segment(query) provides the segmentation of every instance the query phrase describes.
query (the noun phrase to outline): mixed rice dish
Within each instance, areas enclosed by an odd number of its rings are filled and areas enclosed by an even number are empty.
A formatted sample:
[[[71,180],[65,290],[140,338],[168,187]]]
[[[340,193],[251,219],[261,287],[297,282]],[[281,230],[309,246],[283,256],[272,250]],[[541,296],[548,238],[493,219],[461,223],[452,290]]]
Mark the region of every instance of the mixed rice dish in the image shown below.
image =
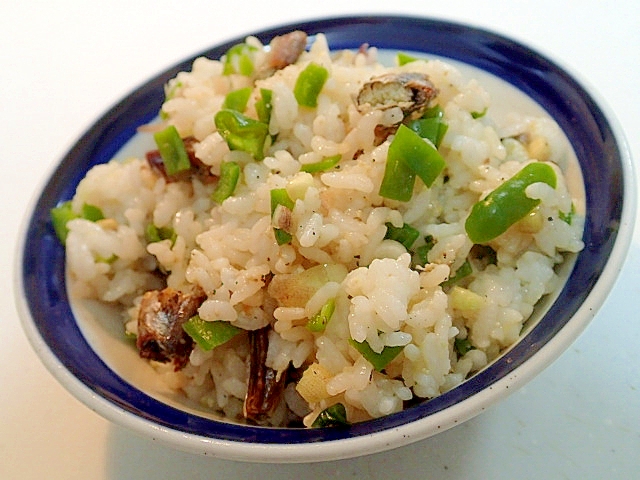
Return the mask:
[[[492,120],[491,98],[482,85],[442,59],[425,59],[399,52],[394,65],[382,65],[376,48],[364,44],[359,50],[331,51],[324,36],[294,32],[273,38],[267,46],[250,36],[219,59],[197,58],[190,70],[168,81],[158,120],[141,128],[138,134],[152,136],[157,147],[138,158],[121,158],[93,167],[80,182],[73,198],[51,210],[53,225],[66,250],[68,289],[71,299],[91,299],[117,306],[122,313],[123,337],[171,388],[209,412],[228,420],[268,426],[311,427],[343,425],[392,414],[454,388],[515,344],[540,299],[561,287],[558,267],[583,248],[584,204],[568,187],[567,166],[570,148],[558,126],[547,116],[531,116],[513,112],[499,125]]]

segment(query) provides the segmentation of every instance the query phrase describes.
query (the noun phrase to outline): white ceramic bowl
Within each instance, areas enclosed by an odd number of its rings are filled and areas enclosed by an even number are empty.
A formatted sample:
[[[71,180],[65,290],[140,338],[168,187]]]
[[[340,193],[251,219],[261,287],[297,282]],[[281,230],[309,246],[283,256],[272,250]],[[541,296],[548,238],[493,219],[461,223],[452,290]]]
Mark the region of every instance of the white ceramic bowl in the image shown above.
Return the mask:
[[[274,429],[225,423],[182,406],[179,401],[147,381],[145,365],[101,318],[81,309],[72,310],[65,288],[64,253],[51,228],[48,211],[60,201],[71,198],[80,179],[93,165],[107,161],[133,138],[137,127],[154,119],[164,98],[163,84],[181,70],[188,70],[194,58],[201,55],[217,58],[243,37],[200,53],[145,83],[100,117],[55,168],[39,192],[25,222],[17,262],[17,301],[25,330],[37,354],[52,373],[71,393],[103,417],[180,449],[232,459],[260,462],[307,462],[351,457],[397,447],[441,432],[472,417],[531,379],[560,355],[590,322],[612,287],[625,258],[633,228],[636,193],[629,150],[615,121],[586,85],[546,57],[508,38],[477,28],[430,19],[398,17],[343,17],[317,20],[251,33],[266,42],[274,36],[299,28],[309,34],[324,33],[333,49],[358,48],[364,42],[382,49],[420,52],[445,57],[486,71],[517,87],[547,110],[565,132],[578,157],[585,183],[587,214],[584,237],[585,249],[580,253],[563,289],[517,344],[495,362],[454,389],[438,397],[389,416],[339,429]]]

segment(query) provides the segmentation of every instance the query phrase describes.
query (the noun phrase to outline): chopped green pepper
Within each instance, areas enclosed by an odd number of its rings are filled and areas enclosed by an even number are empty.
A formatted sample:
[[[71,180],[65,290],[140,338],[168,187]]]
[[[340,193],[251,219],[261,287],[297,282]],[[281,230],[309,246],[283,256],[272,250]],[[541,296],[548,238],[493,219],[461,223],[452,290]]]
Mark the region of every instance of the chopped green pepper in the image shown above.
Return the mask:
[[[255,108],[258,115],[258,119],[262,122],[268,125],[270,121],[272,109],[272,90],[262,88],[260,91],[261,95],[260,99],[256,101]]]
[[[396,65],[401,66],[418,60],[418,58],[416,57],[403,52],[398,52],[396,55]]]
[[[235,162],[222,162],[221,167],[220,176],[216,187],[211,195],[211,199],[217,203],[221,204],[226,199],[231,196],[234,192],[238,182],[240,174],[240,166]]]
[[[225,140],[231,150],[239,150],[244,151],[250,154],[257,160],[262,160],[264,157],[264,148],[268,133],[268,125],[264,123],[248,117],[239,112],[229,109],[223,109],[216,113],[214,120],[219,133]]]
[[[94,222],[105,218],[100,208],[87,204],[83,204],[81,213],[79,215],[72,210],[72,201],[66,201],[50,210],[50,216],[55,233],[60,242],[64,245],[66,241],[69,231],[66,225],[71,220],[78,218],[82,218]]]
[[[170,227],[157,227],[152,224],[148,224],[145,230],[145,238],[148,243],[153,243],[158,242],[164,240],[170,240],[172,247],[175,242],[177,235],[174,230]]]
[[[252,87],[243,88],[229,92],[226,96],[222,106],[223,109],[229,109],[237,111],[242,113],[246,108],[249,99],[252,92]]]
[[[486,106],[483,110],[478,112],[476,111],[471,112],[471,115],[473,119],[477,119],[481,118],[485,116],[488,110],[488,109]]]
[[[293,200],[289,196],[285,188],[279,188],[277,189],[272,189],[270,192],[270,199],[271,213],[273,214],[277,206],[281,205],[293,210],[295,204]]]
[[[272,217],[279,205],[291,210],[293,210],[295,204],[288,194],[285,188],[279,188],[270,190],[270,199],[271,211]],[[282,245],[288,243],[292,240],[292,235],[283,229],[274,227],[274,232],[278,245]]]
[[[113,254],[110,257],[106,258],[98,256],[95,259],[97,263],[101,263],[110,264],[114,263],[119,257],[117,255]]]
[[[299,105],[314,108],[317,106],[317,99],[329,75],[327,69],[322,66],[312,62],[311,61],[299,75],[294,86],[294,95]]]
[[[347,420],[346,410],[343,404],[337,403],[320,412],[312,424],[312,427],[316,428],[327,427],[334,427],[347,426],[350,424]]]
[[[191,164],[184,143],[179,134],[175,126],[170,125],[163,130],[154,133],[154,138],[163,161],[167,175],[173,175],[191,169]]]
[[[386,198],[405,202],[410,200],[412,196],[415,182],[415,173],[406,162],[396,155],[392,156],[388,154],[383,177],[379,190],[379,195]]]
[[[72,210],[71,201],[67,201],[51,209],[50,215],[55,233],[62,244],[65,244],[69,231],[66,226],[67,222],[78,217],[78,215]]]
[[[359,342],[349,338],[349,343],[368,361],[372,364],[375,370],[380,372],[398,355],[403,351],[404,347],[402,346],[385,346],[380,353],[373,351],[367,341]]]
[[[254,72],[253,52],[258,51],[256,47],[244,43],[240,43],[233,46],[227,51],[223,58],[223,74],[228,75],[236,73],[246,76],[250,76]]]
[[[535,183],[545,183],[554,188],[556,187],[556,175],[552,167],[547,164],[539,162],[535,162],[527,165],[512,177],[494,190],[485,198],[474,205],[465,223],[465,229],[470,239],[475,243],[482,243],[490,241],[503,233],[512,225],[523,218],[539,204],[540,200],[527,197],[525,191],[528,186]]]
[[[307,329],[313,332],[323,332],[331,318],[335,310],[335,299],[331,298],[322,306],[320,311],[312,317],[311,317],[307,323]]]
[[[420,177],[426,186],[430,187],[439,174],[441,173],[445,166],[445,161],[434,146],[424,141],[420,136],[404,125],[401,125],[398,130],[389,148],[389,156],[397,155]]]
[[[309,173],[315,173],[328,170],[336,165],[341,160],[342,156],[339,154],[332,156],[323,158],[323,160],[313,163],[301,165],[301,171]]]
[[[104,219],[104,216],[102,211],[99,207],[85,203],[82,207],[82,211],[81,216],[84,219],[94,222]]]
[[[435,244],[434,239],[432,235],[425,236],[425,244],[420,246],[416,248],[413,257],[413,265],[416,266],[416,265],[425,266],[428,262],[428,254]]]
[[[407,127],[416,132],[421,137],[429,140],[438,148],[440,145],[445,134],[448,129],[448,125],[444,120],[444,112],[440,106],[437,105],[428,109],[421,118],[410,121],[407,123]]]
[[[459,356],[463,356],[471,350],[476,349],[471,343],[468,338],[460,339],[462,338],[455,338],[454,343],[454,348],[456,352],[457,352]]]
[[[400,243],[408,250],[411,248],[420,235],[419,231],[410,225],[405,223],[402,227],[394,227],[392,223],[388,222],[386,223],[387,231],[384,238],[394,240]]]
[[[400,125],[389,147],[384,175],[380,187],[379,194],[384,197],[407,202],[411,198],[416,175],[420,177],[426,186],[430,187],[445,166],[445,161],[432,144],[428,143],[415,132],[406,126]]]
[[[456,271],[454,275],[440,285],[443,287],[448,287],[453,285],[458,282],[462,279],[472,274],[473,270],[471,264],[469,260],[465,260],[465,261]]]
[[[199,315],[195,315],[183,324],[183,329],[198,345],[202,350],[209,351],[216,347],[226,343],[243,330],[225,321],[204,321]]]
[[[278,245],[283,245],[289,243],[292,239],[292,235],[288,232],[282,229],[276,228],[274,228],[274,234],[276,241]]]
[[[563,221],[569,225],[572,225],[573,220],[573,216],[574,216],[576,212],[575,206],[572,202],[571,206],[570,211],[566,213],[562,212],[559,212],[559,218]]]

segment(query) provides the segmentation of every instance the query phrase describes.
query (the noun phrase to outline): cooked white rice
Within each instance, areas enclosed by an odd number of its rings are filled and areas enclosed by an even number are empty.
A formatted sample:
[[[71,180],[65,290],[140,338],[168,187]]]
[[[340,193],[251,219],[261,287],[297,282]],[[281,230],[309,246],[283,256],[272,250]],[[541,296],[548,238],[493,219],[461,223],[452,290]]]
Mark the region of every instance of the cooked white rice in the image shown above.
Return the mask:
[[[121,305],[126,329],[135,335],[138,304],[143,292],[168,286],[187,293],[198,286],[208,295],[198,312],[205,321],[225,320],[248,331],[271,325],[267,365],[280,373],[292,367],[305,372],[306,386],[289,385],[269,423],[282,426],[293,416],[303,417],[307,427],[325,407],[342,402],[352,422],[399,412],[407,401],[437,397],[484,367],[518,339],[537,302],[560,286],[557,268],[568,254],[582,249],[583,202],[569,194],[565,175],[571,151],[558,127],[547,116],[533,117],[515,112],[500,127],[492,121],[492,100],[477,80],[466,78],[456,67],[437,59],[416,61],[400,67],[379,65],[376,48],[332,55],[323,36],[319,35],[297,62],[260,81],[239,75],[222,75],[222,62],[201,57],[168,84],[173,95],[164,103],[162,124],[174,124],[182,137],[195,136],[197,157],[218,175],[222,161],[236,161],[243,170],[235,193],[219,206],[209,198],[216,185],[204,185],[199,179],[169,183],[151,169],[144,158],[117,159],[91,169],[78,187],[72,205],[78,213],[84,203],[100,207],[106,219],[96,222],[80,219],[70,220],[66,251],[71,293],[74,298],[92,298]],[[374,126],[397,123],[398,109],[359,112],[352,99],[372,76],[391,71],[425,72],[440,91],[434,101],[444,109],[448,130],[439,149],[446,161],[446,172],[429,188],[418,181],[410,202],[391,201],[378,194],[391,138],[374,147]],[[472,205],[533,160],[548,162],[557,171],[557,188],[540,183],[529,186],[527,194],[542,201],[536,211],[490,243],[498,262],[477,270],[455,288],[441,286],[468,258],[473,245],[464,228]],[[245,337],[239,336],[207,353],[196,345],[185,368],[177,372],[155,365],[171,386],[204,406],[233,420],[241,419],[247,387],[249,348]],[[231,151],[212,120],[230,91],[247,86],[273,90],[273,110],[268,129],[275,139],[262,162],[243,151]],[[341,265],[345,272],[315,291],[305,305],[283,306],[268,298],[265,277],[297,273],[318,264]],[[315,109],[299,107],[292,90],[300,71],[312,60],[330,71]],[[405,246],[385,238],[387,221],[398,227],[406,222],[420,231],[417,247],[430,235],[435,243],[423,268],[414,266]],[[296,204],[292,211],[292,241],[279,246],[274,238],[269,191],[284,187]],[[375,352],[391,345],[404,348],[383,371],[376,371],[348,340],[366,341]],[[330,299],[335,299],[335,311],[324,332],[310,332],[305,323]],[[313,174],[301,172],[301,166],[338,154],[342,155],[339,168]],[[145,229],[149,224],[173,228],[177,240],[147,243]],[[468,339],[474,348],[461,356],[454,347],[454,339]],[[570,224],[559,218],[573,206],[578,208]],[[255,117],[254,97],[249,102],[247,115]],[[487,110],[488,114],[476,119],[471,113]],[[254,37],[246,41],[263,49]],[[157,269],[170,273],[160,279]]]

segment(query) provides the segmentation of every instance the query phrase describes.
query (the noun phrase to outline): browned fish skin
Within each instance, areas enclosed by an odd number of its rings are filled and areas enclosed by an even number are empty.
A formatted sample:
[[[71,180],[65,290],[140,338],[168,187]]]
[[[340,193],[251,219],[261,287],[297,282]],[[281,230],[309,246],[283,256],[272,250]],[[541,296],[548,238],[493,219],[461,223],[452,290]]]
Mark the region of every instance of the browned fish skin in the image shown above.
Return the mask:
[[[386,109],[394,107],[401,107],[405,117],[410,116],[416,118],[420,117],[432,99],[436,97],[438,91],[425,74],[414,72],[405,72],[407,73],[389,74],[374,77],[363,85],[358,94],[356,101],[359,111],[365,111],[369,109]]]
[[[244,404],[244,415],[246,419],[259,424],[266,422],[280,401],[286,380],[286,372],[282,373],[278,379],[278,371],[266,366],[269,332],[271,327],[269,326],[261,329],[249,332],[250,351],[249,376],[247,393]]]
[[[389,136],[395,134],[399,126],[399,124],[395,125],[387,126],[380,125],[376,125],[374,132],[375,135],[374,140],[374,145],[377,146],[381,145]]]
[[[296,62],[299,57],[306,47],[307,41],[307,34],[302,31],[293,31],[283,35],[274,37],[269,44],[270,48],[268,59],[268,64],[270,68],[277,70],[281,69]]]
[[[187,363],[193,347],[193,341],[189,335],[183,331],[182,326],[187,320],[196,314],[198,309],[207,297],[202,293],[190,294],[181,292],[171,288],[166,288],[162,290],[153,290],[145,293],[141,301],[138,317],[138,334],[136,342],[140,357],[164,363],[173,363],[176,371],[184,367]]]

